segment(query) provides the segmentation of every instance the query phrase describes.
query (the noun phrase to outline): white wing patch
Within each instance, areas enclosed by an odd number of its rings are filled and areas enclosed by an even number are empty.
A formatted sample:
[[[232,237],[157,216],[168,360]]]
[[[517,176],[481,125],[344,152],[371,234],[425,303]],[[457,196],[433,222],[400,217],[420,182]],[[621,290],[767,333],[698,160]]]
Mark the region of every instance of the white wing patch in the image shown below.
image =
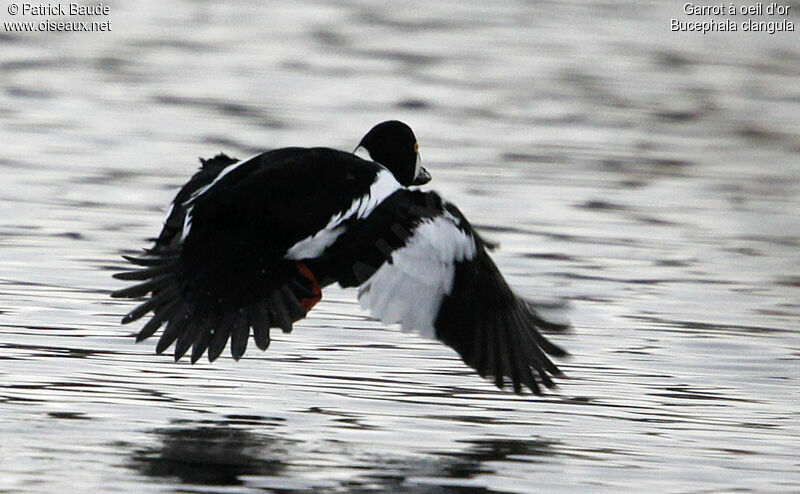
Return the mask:
[[[286,259],[298,260],[315,258],[320,256],[326,248],[333,244],[336,240],[344,231],[344,227],[338,226],[338,223],[333,223],[335,216],[326,227],[315,234],[304,239],[298,242],[288,249],[284,257]]]
[[[333,244],[336,240],[346,229],[340,224],[348,219],[360,219],[367,216],[385,199],[401,187],[389,170],[380,170],[366,195],[354,200],[348,209],[332,216],[328,223],[323,229],[308,237],[298,242],[288,249],[283,258],[295,260],[314,258],[320,256],[326,248]]]
[[[416,331],[429,338],[435,338],[434,324],[444,296],[452,292],[456,262],[473,259],[477,249],[474,238],[458,228],[458,220],[446,211],[442,216],[424,221],[415,228],[406,245],[392,253],[392,263],[385,262],[359,289],[359,301],[361,306],[371,312],[372,316],[388,324],[399,323],[404,331]]]

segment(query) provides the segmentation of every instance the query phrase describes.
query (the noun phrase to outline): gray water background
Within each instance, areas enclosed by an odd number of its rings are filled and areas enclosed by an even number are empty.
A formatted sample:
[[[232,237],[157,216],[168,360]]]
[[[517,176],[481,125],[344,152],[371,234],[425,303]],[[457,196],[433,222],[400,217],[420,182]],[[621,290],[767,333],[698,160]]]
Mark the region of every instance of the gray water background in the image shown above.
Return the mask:
[[[336,0],[324,2],[111,2],[111,33],[0,33],[0,492],[414,492],[418,493],[547,492],[800,492],[800,339],[800,39],[796,33],[671,33],[668,19],[681,16],[681,2],[517,1],[379,2]],[[251,346],[243,360],[190,364],[155,355],[152,342],[133,344],[132,329],[117,323],[132,304],[108,298],[121,253],[132,252],[157,233],[170,198],[197,166],[196,158],[223,151],[239,157],[286,145],[323,145],[350,150],[370,125],[393,117],[413,125],[435,189],[457,204],[487,237],[502,244],[494,257],[510,283],[524,296],[546,301],[565,300],[574,331],[552,338],[572,352],[556,391],[538,399],[499,391],[466,368],[448,348],[373,322],[359,309],[352,292],[333,288],[291,335],[278,335],[266,354]]]

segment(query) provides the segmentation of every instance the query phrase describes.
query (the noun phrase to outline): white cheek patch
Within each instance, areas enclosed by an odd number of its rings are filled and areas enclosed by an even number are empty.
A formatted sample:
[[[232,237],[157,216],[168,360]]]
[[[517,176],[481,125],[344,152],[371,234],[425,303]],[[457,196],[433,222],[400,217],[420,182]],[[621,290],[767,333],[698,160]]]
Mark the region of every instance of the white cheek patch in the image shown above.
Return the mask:
[[[406,245],[392,253],[392,263],[386,262],[359,288],[359,301],[361,306],[369,311],[376,318],[387,324],[399,323],[404,331],[415,331],[426,337],[435,339],[435,323],[443,298],[452,291],[455,276],[455,262],[474,259],[477,248],[473,237],[458,228],[456,218],[446,212],[441,216],[423,222],[415,228]]]
[[[283,258],[287,259],[298,260],[318,257],[345,231],[345,227],[340,224],[349,219],[361,219],[367,216],[385,199],[402,187],[388,170],[380,170],[366,195],[354,200],[348,209],[333,216],[322,230],[298,242],[288,249]]]

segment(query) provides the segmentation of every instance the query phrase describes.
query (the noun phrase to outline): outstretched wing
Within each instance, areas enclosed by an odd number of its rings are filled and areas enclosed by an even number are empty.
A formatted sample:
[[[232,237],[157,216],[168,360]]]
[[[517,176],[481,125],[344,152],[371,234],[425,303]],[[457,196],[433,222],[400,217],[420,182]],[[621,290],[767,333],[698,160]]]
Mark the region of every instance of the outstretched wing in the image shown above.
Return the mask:
[[[302,260],[321,250],[340,233],[342,223],[369,212],[398,183],[392,179],[387,186],[387,172],[347,153],[321,148],[284,148],[227,166],[205,183],[186,188],[190,195],[182,204],[184,220],[180,230],[167,233],[169,240],[148,251],[141,258],[126,258],[144,269],[117,274],[118,278],[142,283],[113,293],[114,297],[147,297],[144,303],[125,316],[123,323],[133,322],[152,311],[153,315],[138,334],[139,341],[152,336],[162,325],[167,324],[156,349],[160,353],[175,342],[175,358],[179,359],[192,347],[192,361],[196,361],[207,349],[210,361],[218,357],[230,338],[232,355],[237,359],[244,353],[252,327],[257,345],[263,349],[269,344],[269,327],[279,327],[286,331],[320,298],[319,285]]]
[[[386,323],[399,323],[404,330],[417,331],[428,337],[436,338],[455,349],[466,363],[484,377],[492,376],[496,385],[501,388],[509,381],[518,394],[524,385],[537,394],[541,393],[540,384],[553,387],[552,377],[561,373],[547,355],[564,356],[566,352],[545,338],[538,330],[560,330],[566,326],[547,321],[538,314],[533,304],[514,294],[487,253],[486,245],[455,206],[443,202],[433,193],[408,192],[397,193],[386,210],[376,210],[376,221],[386,226],[372,229],[382,233],[372,243],[377,246],[383,245],[384,260],[359,287],[359,302],[375,317]],[[375,265],[377,247],[372,252],[372,258],[367,264]],[[362,259],[371,257],[362,252]]]

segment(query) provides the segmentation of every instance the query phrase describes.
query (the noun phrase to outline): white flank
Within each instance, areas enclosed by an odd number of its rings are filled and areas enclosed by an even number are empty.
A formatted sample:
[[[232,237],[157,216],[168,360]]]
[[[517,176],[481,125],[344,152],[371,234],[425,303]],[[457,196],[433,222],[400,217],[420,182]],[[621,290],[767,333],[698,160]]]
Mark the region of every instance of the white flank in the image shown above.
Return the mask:
[[[226,175],[241,166],[247,163],[254,158],[260,155],[261,153],[228,166],[219,173],[212,182],[192,193],[188,200],[181,204],[184,206],[189,205],[219,182]]]
[[[298,242],[288,249],[283,258],[295,260],[314,258],[320,256],[326,248],[333,244],[338,237],[346,230],[340,226],[345,220],[365,218],[385,199],[401,187],[389,170],[380,170],[366,195],[354,200],[348,209],[331,217],[327,225],[320,231]]]
[[[369,311],[376,318],[388,324],[399,323],[404,331],[415,331],[428,338],[435,338],[434,324],[444,296],[452,292],[455,273],[455,262],[473,259],[476,253],[476,245],[472,236],[465,233],[458,228],[458,220],[446,212],[441,216],[427,220],[416,227],[406,245],[392,253],[392,262],[383,264],[359,290],[359,301],[361,306]]]

